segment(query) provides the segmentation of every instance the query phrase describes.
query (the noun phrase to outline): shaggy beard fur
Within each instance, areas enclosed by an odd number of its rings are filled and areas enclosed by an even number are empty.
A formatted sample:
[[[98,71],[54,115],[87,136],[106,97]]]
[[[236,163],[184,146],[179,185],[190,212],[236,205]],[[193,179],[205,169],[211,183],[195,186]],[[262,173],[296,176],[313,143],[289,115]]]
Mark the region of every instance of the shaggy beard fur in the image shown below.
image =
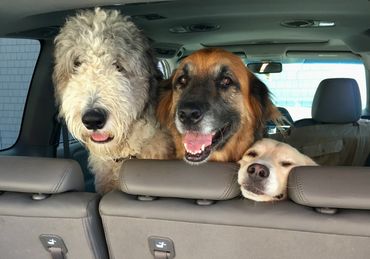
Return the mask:
[[[133,156],[140,158],[161,159],[170,158],[173,152],[171,142],[166,132],[161,130],[154,116],[155,97],[157,82],[160,78],[153,55],[146,38],[130,20],[115,10],[103,10],[97,8],[93,11],[83,11],[68,20],[55,40],[55,64],[53,76],[56,99],[59,105],[60,115],[65,120],[69,130],[74,137],[85,145],[89,152],[89,165],[95,176],[96,190],[102,194],[119,187],[119,172],[124,159]],[[86,128],[81,118],[88,109],[102,109],[107,112],[107,120],[103,128],[96,131],[109,137],[110,141],[106,143],[95,143],[91,138],[93,131]]]

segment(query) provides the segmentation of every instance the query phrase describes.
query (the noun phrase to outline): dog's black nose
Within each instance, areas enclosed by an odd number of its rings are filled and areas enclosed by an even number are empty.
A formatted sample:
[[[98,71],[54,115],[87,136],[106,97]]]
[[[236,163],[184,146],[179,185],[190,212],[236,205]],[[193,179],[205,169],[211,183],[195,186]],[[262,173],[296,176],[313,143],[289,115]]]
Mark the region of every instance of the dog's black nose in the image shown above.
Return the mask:
[[[257,180],[262,180],[266,178],[268,178],[270,173],[268,168],[264,165],[256,163],[255,163],[251,165],[247,168],[247,171],[250,176],[251,177]]]
[[[105,110],[98,108],[93,108],[95,109],[90,109],[85,112],[82,117],[82,121],[86,128],[90,130],[94,130],[101,129],[103,128],[107,120],[107,113]]]
[[[178,117],[180,121],[181,122],[185,124],[189,123],[190,124],[195,124],[199,122],[203,117],[204,113],[201,105],[197,103],[193,102],[187,102],[189,103],[184,103],[179,106],[178,111]]]

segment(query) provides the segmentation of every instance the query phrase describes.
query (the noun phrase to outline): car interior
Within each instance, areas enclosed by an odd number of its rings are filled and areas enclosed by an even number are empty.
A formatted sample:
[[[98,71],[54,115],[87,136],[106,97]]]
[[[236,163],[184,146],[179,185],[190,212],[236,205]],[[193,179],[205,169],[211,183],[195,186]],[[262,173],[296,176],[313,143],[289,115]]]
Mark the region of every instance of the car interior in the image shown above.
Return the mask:
[[[0,10],[0,258],[8,259],[29,258],[45,259],[172,258],[213,258],[369,258],[370,248],[370,0],[319,0],[306,1],[282,0],[233,0],[229,1],[213,0],[198,1],[146,0],[99,0],[31,1],[14,0],[2,2]],[[268,86],[274,103],[285,118],[282,125],[266,122],[266,137],[288,143],[320,165],[313,167],[296,167],[291,171],[288,182],[289,199],[276,202],[257,202],[242,198],[237,180],[237,163],[208,162],[194,167],[180,160],[149,160],[131,159],[124,163],[120,177],[120,189],[101,195],[94,191],[94,178],[88,167],[88,152],[83,145],[72,137],[58,115],[52,80],[54,39],[67,17],[72,16],[79,10],[97,7],[116,9],[129,16],[150,40],[164,78],[169,78],[181,60],[201,48],[223,48],[239,56],[250,70]]]

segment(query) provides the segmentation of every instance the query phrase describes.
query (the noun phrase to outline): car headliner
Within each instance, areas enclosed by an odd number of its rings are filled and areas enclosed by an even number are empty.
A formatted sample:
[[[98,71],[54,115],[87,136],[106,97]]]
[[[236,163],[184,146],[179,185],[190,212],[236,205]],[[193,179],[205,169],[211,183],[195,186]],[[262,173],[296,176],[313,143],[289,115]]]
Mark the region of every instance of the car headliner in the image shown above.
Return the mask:
[[[60,1],[40,0],[36,1],[20,0],[4,0],[0,9],[0,36],[11,37],[47,38],[53,37],[64,22],[66,16],[74,13],[76,9],[87,8],[97,6],[106,6],[119,9],[125,14],[130,15],[149,37],[164,48],[178,48],[182,46],[189,52],[205,46],[220,46],[235,51],[248,49],[248,53],[253,53],[257,56],[262,56],[267,53],[271,58],[275,53],[279,55],[286,53],[288,45],[290,51],[351,51],[358,54],[370,54],[370,0],[329,0],[325,1],[319,0],[304,1],[288,0],[233,0],[225,1],[221,0],[159,1],[138,1],[68,0]],[[335,27],[295,28],[282,27],[281,21],[303,19],[322,21],[335,21]],[[193,24],[210,24],[220,26],[219,30],[203,32],[176,33],[170,32],[170,28],[179,27],[187,27]]]

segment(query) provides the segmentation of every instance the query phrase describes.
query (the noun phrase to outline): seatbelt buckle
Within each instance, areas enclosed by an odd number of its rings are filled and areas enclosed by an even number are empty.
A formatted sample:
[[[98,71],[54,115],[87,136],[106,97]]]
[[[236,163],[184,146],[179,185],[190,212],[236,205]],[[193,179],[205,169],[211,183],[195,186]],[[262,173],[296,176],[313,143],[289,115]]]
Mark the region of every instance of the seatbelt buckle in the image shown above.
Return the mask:
[[[61,258],[61,257],[57,255],[60,254],[61,256],[66,255],[68,251],[62,238],[56,235],[50,234],[43,234],[39,236],[39,238],[42,244],[47,251],[52,254],[52,258]]]
[[[175,257],[175,251],[173,242],[171,239],[163,237],[150,236],[148,239],[150,252],[154,257],[156,259],[171,259]]]

